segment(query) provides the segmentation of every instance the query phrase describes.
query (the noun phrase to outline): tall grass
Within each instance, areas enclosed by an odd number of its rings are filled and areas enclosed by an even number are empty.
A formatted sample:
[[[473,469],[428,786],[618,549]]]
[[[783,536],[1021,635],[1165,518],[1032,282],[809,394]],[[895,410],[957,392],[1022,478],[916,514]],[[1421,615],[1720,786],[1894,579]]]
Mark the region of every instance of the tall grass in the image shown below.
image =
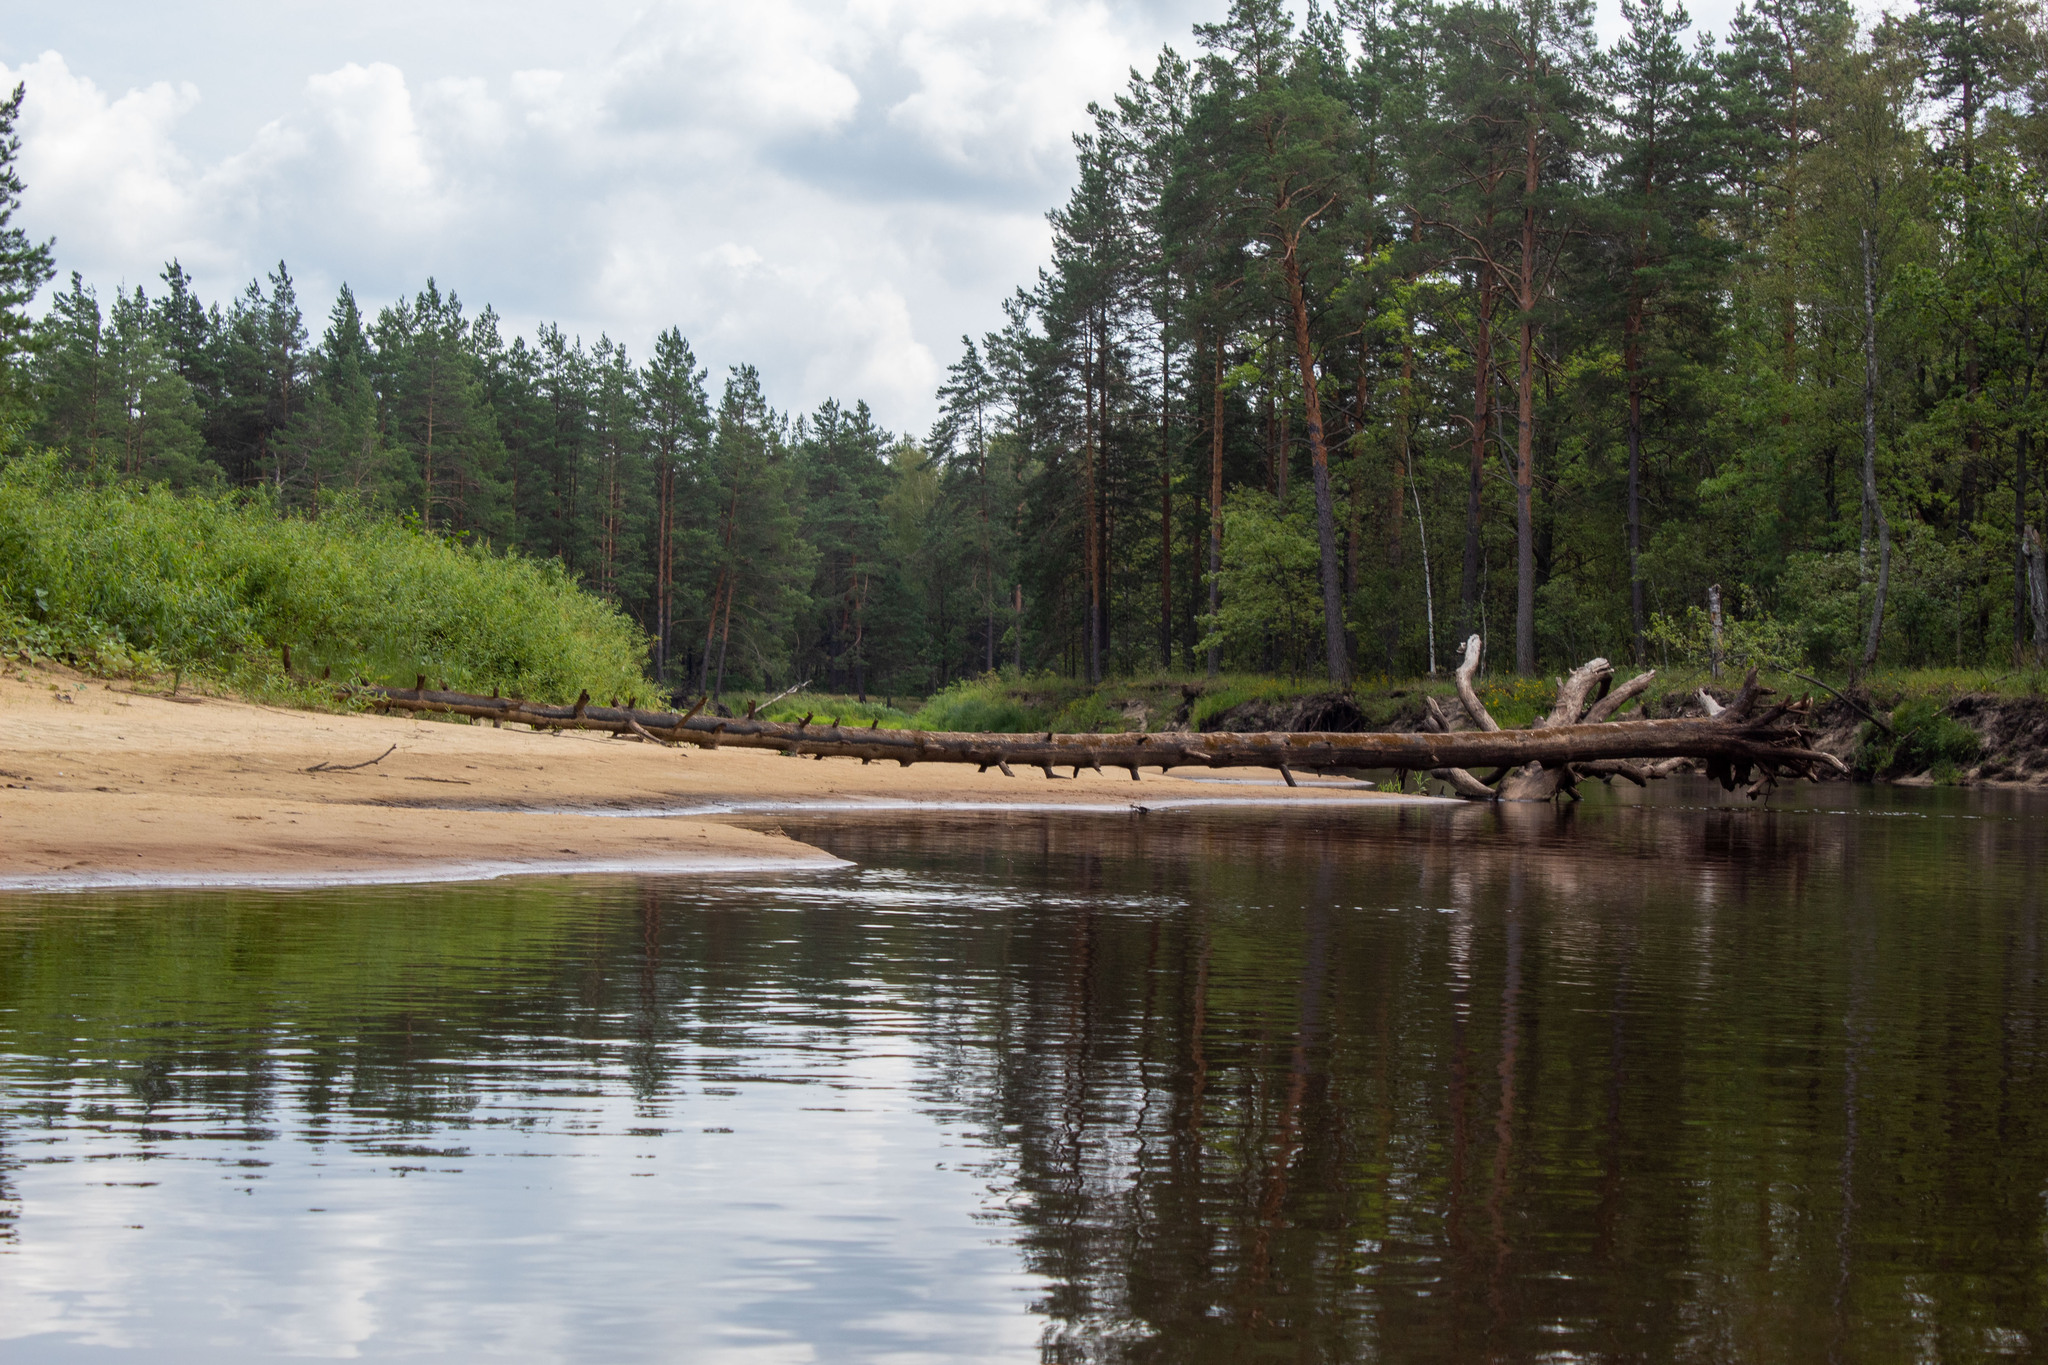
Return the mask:
[[[0,638],[8,649],[60,657],[103,672],[195,672],[250,691],[288,689],[280,652],[289,646],[297,672],[409,686],[419,673],[454,688],[562,701],[587,688],[597,697],[648,695],[641,632],[612,606],[582,590],[558,564],[491,553],[343,507],[314,518],[282,517],[259,497],[174,495],[167,490],[85,485],[63,479],[51,458],[25,457],[0,468]]]
[[[1048,708],[1018,695],[1012,685],[994,677],[958,681],[929,699],[910,721],[914,728],[928,731],[949,732],[1018,733],[1048,728]]]
[[[848,727],[866,726],[872,723],[883,729],[908,728],[911,719],[908,713],[881,700],[871,699],[864,701],[852,696],[837,694],[815,694],[806,690],[763,707],[758,713],[759,718],[782,723],[796,723],[808,716],[820,724],[834,723]],[[728,694],[727,703],[737,713],[743,714],[748,703],[754,699],[748,694]]]

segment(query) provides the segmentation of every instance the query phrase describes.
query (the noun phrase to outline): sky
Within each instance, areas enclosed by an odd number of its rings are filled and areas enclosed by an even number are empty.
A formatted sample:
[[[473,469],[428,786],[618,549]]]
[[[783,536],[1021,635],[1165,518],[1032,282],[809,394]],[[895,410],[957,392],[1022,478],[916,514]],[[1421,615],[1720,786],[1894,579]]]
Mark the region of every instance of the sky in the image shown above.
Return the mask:
[[[371,310],[419,289],[430,275],[476,311],[489,302],[518,334],[550,321],[590,342],[605,333],[643,358],[659,330],[678,326],[719,383],[728,365],[754,363],[775,406],[806,412],[828,397],[867,401],[884,427],[919,435],[936,413],[934,391],[961,342],[1001,324],[1000,301],[1035,277],[1050,245],[1045,215],[1072,186],[1071,135],[1166,43],[1191,52],[1191,25],[1221,16],[1228,0],[596,0],[581,3],[255,0],[0,0],[0,83],[27,82],[19,170],[28,188],[18,221],[100,291],[155,283],[165,260],[179,259],[208,299],[226,300],[284,260],[315,337],[342,282]],[[1700,0],[1691,7],[1699,28],[1723,29],[1734,0]],[[1613,32],[1617,3],[1606,0],[1600,28]]]

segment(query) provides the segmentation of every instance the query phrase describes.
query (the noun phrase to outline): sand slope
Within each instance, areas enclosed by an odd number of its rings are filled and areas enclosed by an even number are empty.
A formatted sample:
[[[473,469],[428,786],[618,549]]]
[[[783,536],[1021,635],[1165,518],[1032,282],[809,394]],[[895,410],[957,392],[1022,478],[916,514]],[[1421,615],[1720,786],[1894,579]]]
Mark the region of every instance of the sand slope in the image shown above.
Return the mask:
[[[673,749],[604,737],[376,716],[301,712],[214,698],[178,700],[49,668],[12,666],[0,673],[0,888],[171,880],[200,883],[375,879],[415,880],[561,868],[710,868],[758,864],[831,866],[826,854],[786,838],[733,823],[772,805],[937,803],[1107,805],[1252,796],[1293,801],[1377,799],[1353,783],[1313,784],[1290,793],[1272,774],[1240,770],[1231,784],[1146,775],[1136,786],[1121,772],[1048,782],[1036,772],[1013,779],[959,765],[898,765],[797,759],[765,751]],[[593,812],[653,809],[690,812],[656,819],[609,819]],[[307,772],[317,764],[362,764],[396,745],[386,758],[353,771]]]

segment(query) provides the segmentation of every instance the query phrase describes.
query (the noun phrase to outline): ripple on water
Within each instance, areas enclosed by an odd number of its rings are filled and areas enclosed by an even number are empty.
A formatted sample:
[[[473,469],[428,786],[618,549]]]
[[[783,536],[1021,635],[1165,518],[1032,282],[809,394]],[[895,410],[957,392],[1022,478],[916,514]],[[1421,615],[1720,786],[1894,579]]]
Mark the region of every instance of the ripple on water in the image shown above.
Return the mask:
[[[108,892],[0,897],[0,1343],[16,1358],[499,1355],[517,1359],[1241,1359],[1264,1351],[1326,1359],[1578,1358],[1860,1360],[2037,1353],[2043,1338],[2048,1126],[2039,806],[1946,793],[1837,796],[1758,811],[1690,786],[1648,801],[1596,799],[1578,810],[1405,807],[1171,809],[1128,820],[1064,811],[776,814],[783,828],[851,865],[812,873],[526,878],[464,885]]]

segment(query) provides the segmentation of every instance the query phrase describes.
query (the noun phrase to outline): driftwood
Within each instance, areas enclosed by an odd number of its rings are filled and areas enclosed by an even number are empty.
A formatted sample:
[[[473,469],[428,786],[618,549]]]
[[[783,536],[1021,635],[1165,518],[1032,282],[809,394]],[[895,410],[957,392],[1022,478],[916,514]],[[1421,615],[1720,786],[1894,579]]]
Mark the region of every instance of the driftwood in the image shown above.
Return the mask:
[[[1782,758],[1757,758],[1709,744],[1690,754],[1652,752],[1647,746],[1633,753],[1561,761],[1543,757],[1482,779],[1461,768],[1434,769],[1430,774],[1468,798],[1513,801],[1546,801],[1561,793],[1577,799],[1573,789],[1579,780],[1626,780],[1640,787],[1699,761],[1727,790],[1744,783],[1752,800],[1761,796],[1786,774],[1813,777],[1821,770],[1847,771],[1838,758],[1806,748],[1807,737],[1797,724],[1809,710],[1807,702],[1782,703],[1760,713],[1756,709],[1765,692],[1752,669],[1737,700],[1725,708],[1703,688],[1696,694],[1705,720],[1634,721],[1630,727],[1694,726],[1747,734],[1768,733]],[[1551,712],[1522,734],[1568,729],[1580,732],[1608,728],[1622,708],[1646,692],[1656,675],[1649,670],[1613,687],[1613,670],[1606,659],[1594,659],[1564,678]],[[1486,711],[1473,683],[1480,655],[1480,637],[1469,637],[1456,677],[1457,692],[1472,724],[1487,733],[1499,733],[1497,722]],[[1440,733],[1451,731],[1451,722],[1432,697],[1426,700],[1425,725]]]
[[[393,752],[398,746],[394,743],[383,753],[372,759],[357,763],[344,765],[322,762],[304,769],[306,773],[354,771],[379,764]]]
[[[1554,711],[1534,730],[1507,732],[1492,726],[1470,683],[1479,653],[1476,636],[1459,671],[1479,730],[1454,731],[1430,698],[1439,728],[1416,733],[1277,733],[990,734],[842,727],[835,720],[789,723],[698,715],[704,702],[681,714],[589,705],[587,693],[572,706],[548,706],[517,699],[428,690],[367,687],[354,690],[380,710],[451,714],[548,730],[584,729],[715,749],[727,744],[814,758],[841,757],[873,761],[969,763],[1015,775],[1011,765],[1035,767],[1043,772],[1124,769],[1137,781],[1140,769],[1261,767],[1279,770],[1291,784],[1296,771],[1383,769],[1433,773],[1474,799],[1544,799],[1582,776],[1643,780],[1668,773],[1671,761],[1701,761],[1730,788],[1755,777],[1754,796],[1776,777],[1842,769],[1838,759],[1810,748],[1795,722],[1804,708],[1787,702],[1759,710],[1763,692],[1752,674],[1737,701],[1714,719],[1582,721],[1581,710],[1606,700],[1595,695],[1611,675],[1603,660],[1575,672]],[[1639,694],[1648,682],[1634,680],[1611,693]],[[1486,781],[1472,775],[1479,767],[1498,770]]]

